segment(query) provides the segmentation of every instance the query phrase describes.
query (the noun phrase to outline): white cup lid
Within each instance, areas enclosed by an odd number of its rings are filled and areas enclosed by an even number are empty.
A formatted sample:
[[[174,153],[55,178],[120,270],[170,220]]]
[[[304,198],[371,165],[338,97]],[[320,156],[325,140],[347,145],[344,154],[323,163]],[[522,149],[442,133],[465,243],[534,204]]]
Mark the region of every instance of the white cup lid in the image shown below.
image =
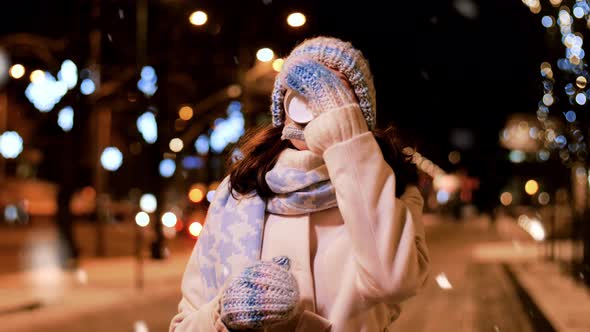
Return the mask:
[[[310,122],[314,117],[311,111],[308,106],[307,101],[303,97],[296,93],[292,92],[287,95],[286,112],[290,119],[297,123],[304,124]]]

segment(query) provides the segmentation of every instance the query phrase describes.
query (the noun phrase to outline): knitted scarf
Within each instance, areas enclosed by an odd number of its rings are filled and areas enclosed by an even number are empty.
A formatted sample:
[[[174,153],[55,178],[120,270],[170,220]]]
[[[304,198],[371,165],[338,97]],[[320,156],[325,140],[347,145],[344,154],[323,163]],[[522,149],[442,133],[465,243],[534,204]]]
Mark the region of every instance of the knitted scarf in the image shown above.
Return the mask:
[[[199,264],[204,297],[209,301],[215,297],[228,279],[260,259],[264,224],[266,212],[281,215],[302,215],[327,209],[337,206],[334,187],[330,181],[327,169],[320,156],[313,155],[311,152],[286,149],[281,154],[274,168],[266,174],[265,178],[270,188],[276,195],[265,201],[255,194],[246,196],[235,195],[237,199],[232,196],[228,189],[229,177],[225,178],[217,189],[209,209],[206,223],[196,246],[196,253]]]

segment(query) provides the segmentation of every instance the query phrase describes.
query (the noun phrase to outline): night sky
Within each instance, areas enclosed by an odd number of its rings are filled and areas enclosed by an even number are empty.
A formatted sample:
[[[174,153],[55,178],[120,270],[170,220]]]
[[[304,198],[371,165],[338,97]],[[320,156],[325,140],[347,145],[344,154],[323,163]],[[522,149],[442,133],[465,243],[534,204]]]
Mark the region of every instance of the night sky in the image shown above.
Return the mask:
[[[424,154],[447,170],[454,170],[446,158],[450,150],[458,149],[463,152],[462,166],[467,168],[471,174],[485,178],[504,168],[505,152],[498,146],[498,135],[508,114],[520,112],[534,114],[541,95],[539,65],[544,59],[545,39],[539,16],[534,15],[519,1],[472,1],[468,0],[395,2],[381,1],[289,1],[272,0],[211,1],[151,0],[149,4],[148,61],[156,67],[163,66],[172,71],[182,71],[178,81],[188,80],[190,86],[182,89],[173,88],[172,102],[180,103],[198,100],[236,80],[236,69],[253,63],[255,50],[263,46],[272,47],[281,57],[304,38],[320,35],[331,35],[351,41],[369,60],[376,82],[379,126],[392,123],[409,133]],[[101,17],[97,21],[90,18],[91,1],[21,1],[2,1],[0,8],[1,13],[13,13],[14,20],[0,20],[0,37],[19,32],[32,33],[66,41],[66,49],[59,55],[83,64],[88,55],[88,35],[91,28],[98,26],[103,32],[103,74],[105,79],[119,75],[122,68],[135,63],[135,1],[101,1]],[[291,10],[299,10],[307,15],[308,22],[304,28],[295,31],[286,26],[284,19]],[[197,9],[205,10],[209,15],[208,27],[196,28],[187,23],[188,14]],[[451,139],[453,133],[458,134],[460,144],[465,142],[464,136],[473,135],[473,143],[458,147]]]

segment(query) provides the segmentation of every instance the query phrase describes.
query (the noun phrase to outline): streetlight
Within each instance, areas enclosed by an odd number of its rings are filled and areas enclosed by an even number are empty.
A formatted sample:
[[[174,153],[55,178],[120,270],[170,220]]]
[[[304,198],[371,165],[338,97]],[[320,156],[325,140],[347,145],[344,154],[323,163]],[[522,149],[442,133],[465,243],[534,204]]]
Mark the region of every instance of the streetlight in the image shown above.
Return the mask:
[[[290,14],[287,18],[287,22],[289,26],[297,28],[302,26],[306,23],[306,19],[305,15],[299,12],[295,12]]]
[[[205,24],[207,22],[208,18],[207,14],[205,12],[201,11],[196,11],[192,13],[189,18],[190,23],[196,26],[201,26]]]

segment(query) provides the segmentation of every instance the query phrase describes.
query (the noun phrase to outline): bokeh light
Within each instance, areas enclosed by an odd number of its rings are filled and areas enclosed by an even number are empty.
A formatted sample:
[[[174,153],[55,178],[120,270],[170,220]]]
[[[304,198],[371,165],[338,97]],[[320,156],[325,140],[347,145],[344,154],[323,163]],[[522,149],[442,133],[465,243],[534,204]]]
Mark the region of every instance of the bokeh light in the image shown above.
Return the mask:
[[[567,112],[566,111],[565,116],[566,120],[571,123],[572,121],[573,123],[576,119],[576,113],[573,111],[571,110]]]
[[[288,25],[292,27],[299,27],[303,26],[306,22],[306,18],[305,15],[299,12],[295,12],[288,15],[287,20]]]
[[[172,212],[168,211],[162,215],[161,220],[162,224],[167,227],[173,227],[176,225],[177,221],[177,216]]]
[[[195,156],[187,156],[183,158],[182,163],[183,167],[186,169],[200,169],[205,165],[204,161],[201,157]]]
[[[551,106],[554,102],[554,98],[552,94],[548,93],[546,95],[545,93],[542,99],[543,103],[547,106]]]
[[[176,164],[174,160],[170,159],[165,159],[160,162],[159,167],[159,171],[160,175],[166,178],[168,178],[172,176],[175,172],[176,168]]]
[[[60,81],[64,82],[68,89],[71,89],[75,87],[78,81],[78,70],[76,64],[71,60],[65,60],[62,64],[57,76]]]
[[[198,222],[193,222],[189,227],[189,232],[192,236],[197,237],[199,236],[203,228],[203,226]]]
[[[17,132],[13,131],[8,131],[0,135],[0,153],[4,158],[9,159],[13,159],[17,157],[23,150],[23,140],[21,136]]]
[[[152,112],[145,112],[137,119],[136,124],[139,132],[141,133],[143,138],[148,144],[152,144],[156,142],[158,137],[158,131],[157,124],[155,116]]]
[[[587,80],[586,77],[582,76],[578,76],[576,79],[576,84],[580,89],[584,89],[585,88],[587,84]]]
[[[525,192],[530,195],[532,196],[532,195],[536,194],[539,189],[539,185],[538,182],[532,179],[530,180],[528,180],[525,185]]]
[[[100,158],[101,164],[106,170],[111,171],[115,171],[119,169],[122,164],[123,160],[123,156],[121,152],[118,148],[114,147],[108,147],[103,150]]]
[[[186,105],[186,106],[181,107],[178,113],[180,118],[181,119],[186,121],[190,120],[193,116],[194,113],[192,108],[190,106]]]
[[[458,164],[461,160],[461,155],[459,151],[451,151],[448,156],[448,160],[453,164]]]
[[[518,150],[511,150],[509,154],[509,160],[514,163],[519,163],[523,162],[526,158],[526,154],[522,151]]]
[[[256,54],[257,59],[262,62],[268,62],[272,60],[274,56],[274,52],[269,48],[262,48],[258,50]]]
[[[201,26],[205,24],[207,22],[208,18],[207,14],[204,12],[199,10],[194,12],[189,16],[189,20],[191,24],[197,26]]]
[[[142,92],[148,97],[154,95],[157,90],[157,76],[155,70],[152,66],[143,66],[141,72],[141,77],[137,84],[138,89]]]
[[[95,92],[96,87],[94,82],[92,79],[88,78],[87,78],[81,81],[80,88],[81,93],[85,95],[89,95]]]
[[[557,145],[561,148],[564,148],[567,143],[567,141],[566,137],[562,135],[558,135],[554,140]]]
[[[221,153],[231,143],[236,143],[245,132],[245,120],[241,111],[242,105],[239,101],[233,101],[227,107],[228,118],[219,118],[214,121],[215,125],[210,137],[209,144],[211,149],[216,153]]]
[[[553,17],[549,16],[543,16],[541,21],[543,26],[546,28],[549,28],[553,26],[554,25],[554,21]]]
[[[30,75],[30,79],[31,83],[40,83],[44,80],[46,76],[44,71],[40,70],[37,69],[37,70],[32,71]]]
[[[585,94],[583,93],[578,93],[575,98],[577,104],[578,103],[580,105],[585,105],[587,100],[587,98]]]
[[[169,147],[171,151],[175,152],[179,152],[183,149],[184,145],[182,140],[179,138],[173,138],[169,143]]]
[[[580,19],[581,18],[585,15],[584,9],[578,6],[573,9],[573,14],[576,18]]]
[[[145,227],[149,225],[150,221],[150,217],[147,212],[141,211],[136,214],[135,219],[136,224],[141,227]]]
[[[25,68],[23,65],[19,64],[14,64],[14,65],[10,67],[9,72],[10,76],[15,79],[19,79],[23,77],[25,73]]]
[[[274,60],[272,64],[273,70],[277,71],[275,72],[280,72],[282,68],[284,63],[284,59],[280,58],[278,58]]]
[[[238,98],[242,93],[242,87],[238,84],[233,84],[229,86],[226,91],[228,98],[233,99]]]
[[[550,156],[550,152],[546,150],[542,150],[538,152],[537,156],[540,161],[546,161],[548,160]]]
[[[32,80],[27,87],[25,91],[25,95],[30,102],[35,106],[35,108],[42,112],[50,112],[54,107],[68,91],[66,84],[64,82],[58,81],[49,73],[38,70],[36,74],[31,74]]]
[[[513,200],[513,197],[511,193],[509,192],[503,192],[500,196],[500,201],[502,205],[507,206],[511,204]]]
[[[58,114],[58,124],[62,129],[63,131],[68,132],[73,128],[74,122],[74,111],[72,107],[71,106],[67,106],[60,110]]]
[[[4,219],[8,222],[15,222],[18,218],[18,210],[16,206],[12,205],[7,205],[4,210]]]
[[[574,95],[576,90],[575,89],[572,83],[568,83],[564,88],[565,91],[567,95],[571,96]]]
[[[439,190],[436,195],[436,199],[438,203],[443,204],[445,204],[449,201],[450,197],[450,193],[444,190]]]
[[[538,196],[538,200],[541,205],[546,205],[549,203],[550,199],[550,195],[546,192],[541,192]]]
[[[148,213],[152,213],[156,211],[157,207],[157,201],[156,197],[152,194],[150,193],[146,193],[141,196],[139,204],[140,204],[140,209]]]
[[[200,188],[197,186],[192,186],[188,194],[190,200],[194,203],[199,203],[202,201],[205,196],[202,188]]]
[[[209,151],[210,146],[209,143],[209,139],[207,135],[203,134],[199,136],[195,142],[195,148],[197,152],[201,155],[206,155]]]
[[[545,239],[545,231],[542,224],[539,220],[535,218],[531,218],[525,215],[521,215],[518,219],[518,224],[533,237],[536,241],[541,241]]]

